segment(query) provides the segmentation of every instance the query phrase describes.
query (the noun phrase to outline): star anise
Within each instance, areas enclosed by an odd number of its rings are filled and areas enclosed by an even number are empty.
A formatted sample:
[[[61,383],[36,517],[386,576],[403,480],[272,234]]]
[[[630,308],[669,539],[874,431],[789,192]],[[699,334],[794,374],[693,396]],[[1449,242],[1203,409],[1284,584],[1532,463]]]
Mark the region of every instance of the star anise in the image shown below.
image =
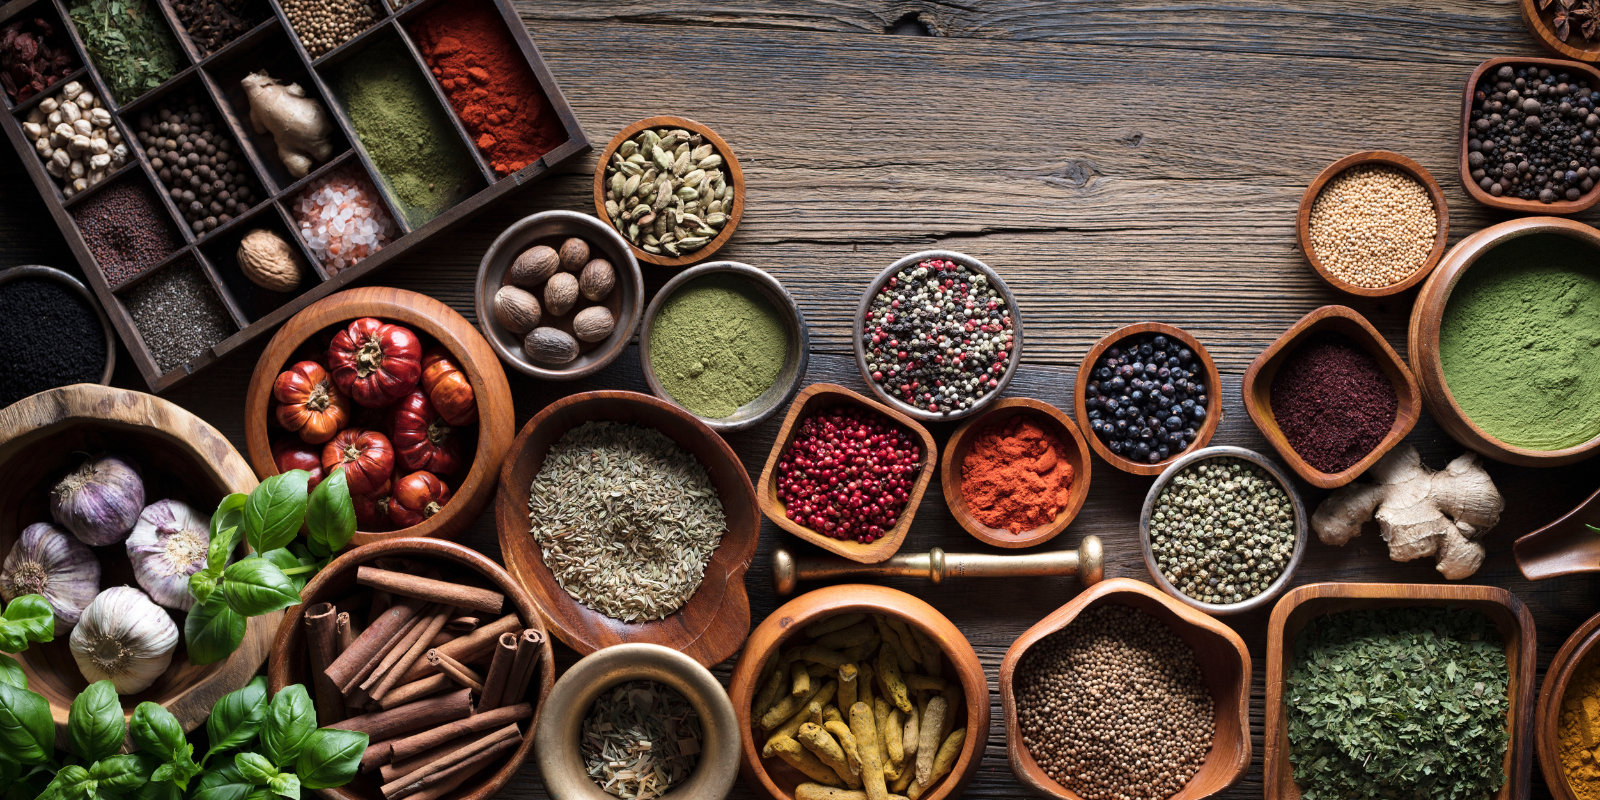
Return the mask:
[[[1558,39],[1563,42],[1567,42],[1574,24],[1578,27],[1584,39],[1591,42],[1600,41],[1600,0],[1561,0],[1563,7],[1556,10],[1553,17],[1553,25]]]

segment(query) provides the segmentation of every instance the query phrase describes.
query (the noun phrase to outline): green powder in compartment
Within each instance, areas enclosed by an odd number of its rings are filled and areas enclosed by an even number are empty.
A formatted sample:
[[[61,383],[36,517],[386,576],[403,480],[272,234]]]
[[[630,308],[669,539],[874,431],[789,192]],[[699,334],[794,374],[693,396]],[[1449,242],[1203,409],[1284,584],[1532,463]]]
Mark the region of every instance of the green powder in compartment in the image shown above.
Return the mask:
[[[474,164],[419,69],[398,41],[390,39],[373,45],[340,65],[331,81],[362,143],[412,228],[419,227],[471,195],[477,186]]]
[[[1504,443],[1535,450],[1555,450],[1579,445],[1600,434],[1600,253],[1571,239],[1551,234],[1536,234],[1509,240],[1484,255],[1463,275],[1451,293],[1440,326],[1440,358],[1445,379],[1456,402],[1477,426]]]
[[[183,68],[183,59],[173,36],[155,3],[144,0],[78,0],[70,5],[69,14],[94,64],[119,104],[125,104],[158,86]]]
[[[650,336],[651,369],[671,399],[701,417],[729,418],[742,406],[761,396],[777,379],[789,347],[789,335],[778,312],[759,290],[738,279],[724,275],[712,275],[691,281],[675,291],[662,306],[655,319]]]

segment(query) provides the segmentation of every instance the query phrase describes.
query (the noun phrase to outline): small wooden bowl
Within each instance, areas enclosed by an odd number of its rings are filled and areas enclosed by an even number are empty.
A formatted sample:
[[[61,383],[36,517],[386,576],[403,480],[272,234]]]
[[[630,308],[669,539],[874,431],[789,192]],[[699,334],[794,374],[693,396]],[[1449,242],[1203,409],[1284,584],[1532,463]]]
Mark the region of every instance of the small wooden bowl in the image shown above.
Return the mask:
[[[1592,207],[1600,200],[1600,184],[1574,201],[1560,200],[1550,203],[1503,196],[1498,198],[1483,189],[1471,176],[1471,168],[1468,162],[1468,142],[1471,137],[1471,116],[1476,88],[1485,74],[1503,65],[1520,66],[1533,66],[1581,74],[1593,89],[1600,91],[1600,70],[1588,64],[1556,59],[1512,57],[1499,57],[1486,60],[1473,70],[1466,83],[1463,97],[1461,133],[1459,148],[1459,174],[1465,189],[1474,200],[1493,208],[1525,214],[1552,215],[1576,214]],[[1537,26],[1531,23],[1530,27],[1538,33]],[[1521,0],[1526,5],[1530,0]]]
[[[787,290],[767,272],[739,262],[721,261],[705,263],[688,269],[673,277],[656,294],[645,311],[640,336],[639,352],[645,379],[653,394],[670,402],[675,402],[659,381],[651,361],[651,337],[655,320],[666,300],[688,282],[714,273],[732,276],[763,295],[782,320],[789,337],[784,363],[772,385],[762,394],[724,418],[695,417],[717,432],[745,430],[764,421],[793,399],[806,372],[809,361],[809,330],[802,312]]]
[[[1600,61],[1600,42],[1590,42],[1584,38],[1577,25],[1573,25],[1567,41],[1563,42],[1556,36],[1553,23],[1554,12],[1562,7],[1554,4],[1542,11],[1537,0],[1520,0],[1519,4],[1523,19],[1530,32],[1546,49],[1561,58],[1591,63]]]
[[[792,637],[808,625],[836,615],[859,612],[882,614],[900,619],[938,644],[945,657],[943,676],[960,678],[965,703],[964,714],[956,718],[955,727],[968,730],[960,754],[949,775],[937,782],[922,796],[923,800],[939,800],[960,796],[982,762],[988,737],[991,709],[988,680],[971,644],[949,619],[924,601],[904,592],[876,585],[850,584],[821,588],[792,599],[766,618],[752,633],[731,676],[729,690],[741,733],[742,771],[746,784],[779,800],[794,800],[794,788],[810,779],[779,759],[762,759],[757,742],[764,745],[766,737],[752,717],[752,705],[763,665]]]
[[[1148,476],[1160,474],[1169,465],[1184,454],[1207,446],[1218,426],[1223,414],[1221,375],[1205,347],[1195,338],[1180,328],[1162,323],[1146,322],[1124,326],[1101,339],[1088,351],[1078,370],[1074,390],[1074,407],[1084,438],[1101,458],[1117,469],[1136,475]],[[1174,453],[1166,460],[1153,464],[1136,462],[1111,452],[1108,447],[1089,426],[1088,410],[1085,401],[1091,370],[1105,351],[1128,337],[1145,333],[1160,334],[1177,339],[1195,353],[1204,370],[1204,383],[1207,388],[1207,416],[1195,440],[1185,451]]]
[[[1398,607],[1441,606],[1480,611],[1493,621],[1505,641],[1510,677],[1508,688],[1510,706],[1508,714],[1510,735],[1504,767],[1507,782],[1492,800],[1521,800],[1528,796],[1532,756],[1532,716],[1536,662],[1535,624],[1527,608],[1516,596],[1495,586],[1377,583],[1320,583],[1301,586],[1285,594],[1273,609],[1268,630],[1264,751],[1265,800],[1299,800],[1302,791],[1294,781],[1284,695],[1285,680],[1291,669],[1296,636],[1315,618],[1348,610]]]
[[[30,278],[54,281],[80,297],[94,313],[100,324],[105,348],[105,366],[98,381],[99,385],[109,385],[115,367],[116,339],[113,329],[103,309],[90,290],[80,280],[65,272],[51,267],[35,265],[25,265],[0,270],[0,286],[18,279]]]
[[[1016,670],[1029,648],[1071,624],[1084,611],[1099,604],[1114,603],[1134,608],[1160,619],[1193,650],[1204,681],[1214,700],[1214,733],[1212,747],[1200,769],[1171,800],[1198,800],[1226,790],[1241,778],[1251,762],[1250,715],[1251,658],[1244,642],[1231,628],[1206,615],[1182,605],[1144,583],[1126,578],[1114,578],[1094,585],[1023,633],[1009,648],[1000,666],[999,682],[1010,765],[1018,780],[1040,797],[1080,800],[1081,796],[1046,775],[1029,752],[1018,724],[1014,684]]]
[[[750,627],[750,609],[743,579],[756,551],[761,525],[747,471],[729,445],[691,414],[672,404],[646,394],[621,391],[593,391],[565,397],[544,408],[523,427],[501,469],[495,514],[500,546],[508,571],[527,589],[555,636],[582,655],[619,643],[661,644],[683,652],[705,666],[717,665],[737,652]],[[551,446],[573,427],[594,420],[629,422],[655,428],[693,455],[706,470],[717,490],[729,526],[707,567],[703,581],[685,605],[664,619],[630,624],[613,619],[575,600],[555,580],[529,530],[528,503],[531,487]]]
[[[952,514],[965,530],[980,541],[1003,548],[1025,548],[1048,541],[1063,531],[1081,509],[1089,490],[1091,462],[1088,446],[1078,427],[1066,413],[1045,402],[1028,398],[1006,398],[995,403],[988,410],[960,426],[947,442],[941,458],[941,480],[943,493]],[[971,445],[978,435],[997,424],[1005,422],[1017,416],[1027,416],[1063,442],[1068,451],[1056,455],[1071,464],[1074,473],[1068,501],[1051,523],[1017,534],[1005,529],[992,528],[978,520],[967,506],[961,490],[962,468]]]
[[[902,414],[924,422],[946,422],[973,416],[994,403],[1007,390],[1019,363],[1024,341],[1023,321],[1015,297],[997,273],[982,261],[962,253],[944,250],[929,250],[910,254],[894,262],[874,279],[859,300],[852,327],[853,348],[857,365],[863,380],[879,401],[890,406]],[[865,317],[874,299],[884,286],[901,271],[927,260],[949,260],[984,275],[1004,300],[1010,312],[1013,326],[1013,342],[1006,369],[999,379],[999,385],[967,409],[947,413],[931,412],[924,408],[912,406],[891,395],[873,378],[866,359],[866,346],[864,341]]]
[[[389,287],[362,287],[333,294],[312,304],[289,319],[270,341],[258,361],[246,393],[245,437],[251,464],[259,477],[266,478],[279,472],[272,455],[269,421],[273,382],[306,343],[323,331],[363,317],[374,317],[402,324],[415,332],[432,338],[448,351],[471,381],[478,409],[477,445],[468,474],[453,487],[454,495],[437,514],[417,525],[397,531],[371,532],[358,531],[351,540],[352,547],[400,537],[455,537],[476,520],[494,492],[494,479],[512,438],[514,411],[508,383],[498,360],[478,332],[452,308],[426,295]]]
[[[1513,550],[1519,570],[1527,580],[1535,581],[1577,573],[1600,571],[1600,534],[1591,528],[1600,529],[1600,489],[1579,505],[1558,519],[1515,540]]]
[[[1317,274],[1335,288],[1347,293],[1364,297],[1383,297],[1403,292],[1424,279],[1435,267],[1444,253],[1448,240],[1449,214],[1444,194],[1437,180],[1419,163],[1399,153],[1378,150],[1356,152],[1338,160],[1320,172],[1307,188],[1299,205],[1296,226],[1300,249]],[[1436,212],[1437,226],[1433,247],[1423,264],[1398,282],[1380,287],[1365,287],[1350,283],[1338,277],[1326,268],[1316,253],[1311,241],[1309,226],[1312,209],[1321,192],[1328,183],[1351,168],[1370,165],[1392,167],[1408,174],[1425,188]]]
[[[1345,485],[1360,475],[1404,438],[1414,427],[1420,416],[1422,403],[1420,390],[1408,367],[1377,330],[1359,312],[1345,306],[1329,305],[1315,310],[1299,320],[1251,362],[1243,380],[1243,399],[1247,412],[1257,427],[1296,474],[1318,488],[1330,489]],[[1372,356],[1394,387],[1397,397],[1396,418],[1387,435],[1360,461],[1337,473],[1325,473],[1311,466],[1296,452],[1277,423],[1270,404],[1271,388],[1278,370],[1307,338],[1320,332],[1334,332],[1345,335]]]
[[[606,172],[613,155],[624,142],[647,128],[678,128],[702,135],[706,142],[713,145],[717,154],[722,156],[729,184],[733,187],[734,203],[724,226],[716,237],[699,249],[691,253],[676,257],[669,254],[652,254],[628,243],[638,260],[659,266],[680,267],[708,259],[730,239],[742,216],[746,194],[745,179],[738,161],[730,146],[710,128],[692,119],[674,116],[656,116],[640,120],[622,129],[607,145],[600,155],[595,171],[593,189],[596,216],[615,232],[614,226],[605,206],[607,190]]]
[[[430,538],[402,537],[368,544],[346,552],[317,574],[301,592],[301,604],[290,607],[273,643],[268,670],[269,685],[274,694],[290,684],[310,685],[303,616],[306,607],[341,598],[355,587],[358,567],[382,558],[407,558],[437,562],[448,562],[484,576],[496,591],[503,593],[526,627],[545,632],[537,607],[525,591],[499,565],[475,551],[456,543]],[[534,707],[534,715],[527,723],[522,743],[493,770],[486,768],[448,796],[452,800],[487,800],[507,785],[531,754],[544,707],[554,685],[554,652],[550,641],[546,635],[535,680],[526,698]],[[325,800],[382,800],[376,773],[361,775],[343,787],[317,790]]]
[[[249,493],[258,483],[244,460],[215,428],[173,403],[142,393],[86,383],[39,392],[0,411],[0,561],[7,555],[26,526],[52,520],[48,504],[49,488],[84,459],[84,453],[111,452],[129,457],[141,468],[149,503],[162,498],[180,499],[207,515],[227,493]],[[168,671],[145,691],[120,697],[126,716],[142,701],[152,701],[170,710],[188,732],[205,722],[217,697],[245,686],[264,662],[282,612],[250,618],[243,642],[225,661],[203,666],[190,663],[181,639]],[[62,633],[48,644],[36,644],[15,656],[28,679],[28,688],[49,699],[59,747],[65,748],[70,703],[87,685]],[[101,588],[136,583],[123,544],[93,548],[102,566]],[[184,614],[172,612],[181,630]]]
[[[1591,656],[1595,644],[1600,641],[1600,613],[1588,620],[1566,639],[1547,669],[1538,697],[1534,721],[1535,746],[1537,758],[1547,786],[1555,800],[1578,800],[1570,785],[1560,754],[1560,720],[1566,695],[1572,678],[1584,661]]]
[[[1449,435],[1464,446],[1490,458],[1517,465],[1537,467],[1560,466],[1584,460],[1600,450],[1600,433],[1580,445],[1554,450],[1536,450],[1505,443],[1477,426],[1456,402],[1445,380],[1440,353],[1440,329],[1450,296],[1458,282],[1483,255],[1522,237],[1536,234],[1565,236],[1600,252],[1600,230],[1572,220],[1553,217],[1529,217],[1505,221],[1476,232],[1458,242],[1423,286],[1418,295],[1409,321],[1408,344],[1412,371],[1420,386],[1427,409]]]
[[[757,499],[761,512],[778,527],[802,539],[858,563],[878,563],[891,557],[902,545],[937,463],[937,445],[931,434],[915,420],[895,409],[836,384],[821,383],[812,385],[801,391],[791,405],[761,474]],[[783,453],[798,435],[801,422],[822,410],[843,405],[858,405],[877,411],[910,430],[923,446],[923,459],[907,503],[895,526],[875,541],[866,544],[836,539],[790,520],[783,504],[778,498],[776,468]]]

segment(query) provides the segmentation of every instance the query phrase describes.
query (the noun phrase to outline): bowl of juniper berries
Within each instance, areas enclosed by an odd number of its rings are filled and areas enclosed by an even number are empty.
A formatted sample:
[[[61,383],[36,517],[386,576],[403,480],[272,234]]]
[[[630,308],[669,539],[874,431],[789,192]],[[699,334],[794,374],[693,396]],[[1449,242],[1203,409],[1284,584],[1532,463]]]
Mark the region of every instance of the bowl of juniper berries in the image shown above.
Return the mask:
[[[1157,475],[1182,454],[1205,447],[1215,432],[1222,416],[1220,375],[1206,348],[1194,337],[1176,326],[1149,322],[1123,326],[1100,340],[1086,355],[1078,370],[1074,391],[1075,414],[1092,449],[1114,468],[1137,475]]]

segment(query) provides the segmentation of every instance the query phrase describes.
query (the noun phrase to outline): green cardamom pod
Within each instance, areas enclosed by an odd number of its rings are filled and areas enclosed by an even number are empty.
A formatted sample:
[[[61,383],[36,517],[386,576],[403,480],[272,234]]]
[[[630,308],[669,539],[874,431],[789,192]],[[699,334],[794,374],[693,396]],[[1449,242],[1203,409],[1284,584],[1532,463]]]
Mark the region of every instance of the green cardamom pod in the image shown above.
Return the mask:
[[[616,197],[620,197],[624,195],[624,189],[627,177],[620,171],[615,173],[611,177],[609,189],[612,196]]]
[[[658,237],[652,234],[647,233],[643,240],[645,244],[656,245],[660,243]]]
[[[637,152],[625,158],[628,162],[641,165],[647,163],[647,158],[642,154]]]
[[[694,148],[691,153],[691,159],[697,163],[703,160],[714,152],[714,147],[709,144],[704,144]]]
[[[674,163],[673,168],[674,174],[681,177],[690,171],[692,165],[689,160],[687,151],[684,151],[677,159]]]
[[[704,170],[695,169],[682,176],[682,184],[686,186],[698,187],[705,177],[706,174]]]
[[[624,161],[618,169],[627,176],[638,175],[642,174],[643,170],[637,163],[629,161]]]
[[[655,145],[665,151],[670,151],[681,141],[678,136],[674,133],[669,132],[668,134],[662,137]]]
[[[699,191],[693,188],[685,186],[677,190],[677,195],[687,200],[694,200],[698,199],[700,195]]]
[[[721,165],[722,159],[720,155],[714,154],[702,159],[696,163],[696,167],[709,170],[717,167]]]
[[[717,211],[706,216],[705,221],[705,225],[719,227],[725,224],[727,220],[727,216]]]
[[[629,224],[627,234],[629,239],[635,242],[639,240],[640,227],[637,223]]]
[[[669,132],[682,140],[688,140],[691,136],[689,131],[679,128],[681,129],[673,129]]]
[[[687,250],[692,250],[704,246],[710,239],[707,237],[700,236],[681,239],[677,243],[680,248]]]
[[[666,152],[658,147],[654,147],[651,151],[651,159],[663,172],[670,171],[674,163],[672,157]]]
[[[696,228],[694,232],[697,236],[708,237],[714,237],[720,232],[716,229],[703,225]]]
[[[617,153],[624,159],[638,151],[638,143],[632,140],[626,140],[619,147]]]
[[[645,245],[640,248],[651,254],[658,255],[662,253],[661,249],[657,247],[649,245]]]
[[[634,175],[625,179],[621,188],[620,193],[624,196],[633,194],[639,187],[641,180],[640,176]]]
[[[615,200],[607,199],[605,202],[605,206],[607,217],[615,220],[621,211],[620,207]]]
[[[658,145],[660,141],[660,136],[650,129],[647,129],[641,132],[640,146],[641,152],[647,152],[652,148]]]

